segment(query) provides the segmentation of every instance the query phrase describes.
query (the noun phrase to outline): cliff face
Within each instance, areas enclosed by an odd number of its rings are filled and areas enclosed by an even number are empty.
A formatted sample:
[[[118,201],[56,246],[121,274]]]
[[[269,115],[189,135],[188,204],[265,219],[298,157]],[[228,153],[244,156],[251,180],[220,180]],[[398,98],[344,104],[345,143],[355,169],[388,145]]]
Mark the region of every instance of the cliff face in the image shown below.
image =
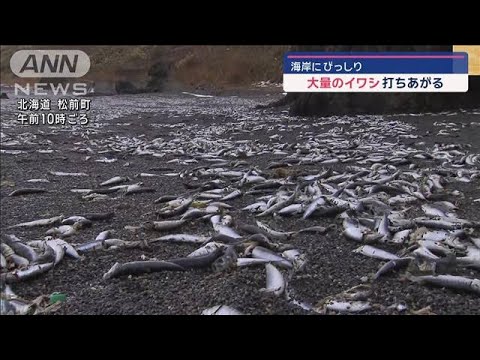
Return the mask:
[[[470,77],[469,84],[469,91],[465,93],[327,93],[323,94],[305,93],[287,94],[287,100],[291,103],[290,112],[293,115],[309,116],[316,115],[326,116],[333,115],[364,114],[409,113],[435,112],[452,109],[480,107],[480,77]],[[360,46],[298,46],[295,51],[341,51],[345,52],[352,51],[451,51],[451,46],[381,46],[377,45],[371,46]]]

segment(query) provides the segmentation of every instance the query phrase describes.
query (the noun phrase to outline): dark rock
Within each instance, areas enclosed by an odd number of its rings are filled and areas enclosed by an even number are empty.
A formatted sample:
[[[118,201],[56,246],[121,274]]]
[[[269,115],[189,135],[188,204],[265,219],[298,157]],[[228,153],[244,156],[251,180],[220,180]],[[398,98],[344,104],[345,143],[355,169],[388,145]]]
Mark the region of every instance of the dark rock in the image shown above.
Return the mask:
[[[2,92],[0,96],[0,99],[8,99],[9,98],[7,94],[3,92]]]
[[[115,89],[116,93],[121,94],[134,94],[142,92],[142,91],[135,86],[132,82],[124,80],[120,80],[115,83]]]
[[[147,91],[156,92],[162,91],[165,83],[168,77],[169,71],[169,65],[163,61],[158,61],[151,67],[148,73],[150,77],[146,87]]]

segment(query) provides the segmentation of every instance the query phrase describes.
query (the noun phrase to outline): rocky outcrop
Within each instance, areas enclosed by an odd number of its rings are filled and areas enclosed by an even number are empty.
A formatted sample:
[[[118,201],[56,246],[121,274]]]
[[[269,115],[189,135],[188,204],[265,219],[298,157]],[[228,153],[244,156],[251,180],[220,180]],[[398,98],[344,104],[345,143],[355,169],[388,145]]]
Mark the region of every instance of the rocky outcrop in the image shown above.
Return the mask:
[[[470,77],[469,84],[469,91],[465,93],[326,93],[322,94],[306,93],[288,94],[285,101],[290,103],[290,114],[295,115],[307,116],[318,115],[323,116],[336,115],[365,114],[412,113],[435,112],[452,109],[480,107],[480,77]],[[451,46],[300,46],[295,50],[302,51],[420,51],[451,51]]]

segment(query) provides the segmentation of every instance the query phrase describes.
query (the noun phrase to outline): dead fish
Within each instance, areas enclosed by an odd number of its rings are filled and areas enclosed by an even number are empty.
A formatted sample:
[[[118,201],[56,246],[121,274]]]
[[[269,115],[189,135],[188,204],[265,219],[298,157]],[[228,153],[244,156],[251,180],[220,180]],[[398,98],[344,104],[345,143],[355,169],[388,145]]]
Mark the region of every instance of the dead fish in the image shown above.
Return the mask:
[[[448,275],[437,275],[435,276],[429,275],[425,276],[417,276],[419,277],[411,276],[409,279],[412,281],[417,282],[421,284],[429,284],[437,286],[449,288],[469,291],[474,292],[480,295],[480,279],[472,279],[460,276]]]
[[[220,248],[223,248],[225,245],[221,243],[212,241],[208,243],[200,248],[187,255],[187,257],[193,257],[207,255],[215,251]]]
[[[51,243],[55,243],[57,244],[63,248],[66,255],[74,259],[80,259],[80,256],[73,246],[68,243],[62,239],[53,239],[51,240],[47,240],[46,243],[50,246]]]
[[[303,216],[303,219],[306,219],[317,210],[319,206],[324,205],[326,202],[323,196],[323,195],[314,200],[306,209]]]
[[[262,212],[266,211],[267,207],[267,203],[266,203],[262,201],[247,206],[241,209],[244,211],[249,211],[253,213],[258,212]]]
[[[236,266],[238,267],[251,266],[269,263],[270,261],[266,259],[254,258],[237,258]]]
[[[326,227],[320,226],[315,226],[302,229],[298,230],[297,233],[301,233],[310,232],[315,233],[324,234],[331,230],[336,226],[334,225],[333,224]]]
[[[421,208],[427,216],[437,217],[438,216],[442,217],[447,215],[443,212],[443,211],[435,207],[428,204],[425,204],[421,205]]]
[[[379,234],[383,236],[382,241],[385,241],[391,238],[391,236],[388,225],[389,225],[388,215],[389,214],[385,213],[384,214],[381,221],[380,222],[377,231]]]
[[[300,187],[297,187],[293,194],[286,199],[277,203],[261,213],[256,216],[259,217],[263,217],[272,214],[285,207],[293,203],[298,194],[299,188]]]
[[[470,240],[476,247],[480,249],[480,238],[475,238],[471,237]]]
[[[18,189],[10,193],[8,196],[17,196],[29,194],[42,193],[48,192],[48,190],[39,188],[21,188],[23,189]]]
[[[222,195],[217,194],[209,193],[204,192],[197,195],[196,196],[197,199],[208,199],[212,200],[213,199],[217,200],[222,198]]]
[[[303,212],[304,208],[303,204],[292,204],[290,205],[285,207],[281,209],[277,212],[277,214],[282,215],[292,215],[299,214]]]
[[[192,204],[193,200],[192,198],[183,198],[178,200],[180,205],[179,205],[173,208],[170,206],[165,207],[167,208],[163,208],[155,212],[159,217],[171,217],[183,214],[189,207]]]
[[[9,228],[24,227],[25,227],[46,226],[55,224],[55,223],[59,222],[63,219],[63,215],[59,215],[61,216],[52,217],[52,218],[36,220],[28,222],[17,224],[9,227]]]
[[[237,244],[244,240],[242,239],[244,238],[235,238],[228,236],[224,234],[217,234],[205,241],[208,242],[217,242],[225,244]]]
[[[447,222],[443,220],[426,219],[418,218],[414,220],[418,227],[419,226],[423,226],[429,228],[438,229],[449,230],[453,230],[458,229],[462,227],[462,224],[456,223]]]
[[[167,261],[136,261],[123,264],[115,263],[110,270],[103,275],[103,279],[106,280],[117,277],[125,275],[139,275],[147,273],[159,272],[164,271],[182,271],[186,270],[181,266]]]
[[[243,315],[240,311],[236,310],[236,309],[226,305],[218,305],[213,307],[206,309],[202,311],[202,315]]]
[[[423,247],[429,250],[434,253],[439,254],[439,253],[443,256],[445,256],[449,254],[453,254],[453,251],[448,248],[447,246],[440,242],[420,240],[417,242],[420,247]]]
[[[21,299],[14,298],[6,299],[0,299],[1,304],[1,308],[0,313],[3,315],[26,315],[32,313],[33,309],[35,305],[27,302]]]
[[[141,174],[137,174],[136,177],[159,177],[161,176],[157,174],[145,173],[139,173]]]
[[[404,205],[416,203],[420,199],[425,200],[424,196],[420,193],[414,193],[415,196],[407,195],[399,195],[388,199],[387,203],[392,206],[399,205]]]
[[[316,209],[312,215],[320,217],[334,217],[341,213],[345,212],[348,208],[348,207],[349,206],[346,205],[342,206],[321,206]]]
[[[115,176],[117,177],[114,177],[101,183],[100,186],[108,186],[120,184],[124,182],[131,180],[127,177]]]
[[[65,248],[57,242],[52,240],[46,240],[47,245],[51,247],[54,251],[55,252],[55,256],[54,265],[57,265],[63,258],[65,254]]]
[[[38,258],[36,262],[38,264],[47,263],[51,263],[55,261],[55,252],[53,248],[46,243],[46,241],[34,241],[28,243],[39,243],[35,247],[39,248],[43,252]],[[33,246],[35,245],[30,245]]]
[[[111,219],[114,215],[114,214],[113,210],[112,212],[98,213],[87,213],[80,215],[80,216],[92,221],[98,221],[107,220]]]
[[[393,270],[397,270],[408,266],[409,264],[413,259],[412,257],[406,257],[404,258],[394,259],[389,261],[382,266],[375,274],[373,277],[373,281],[377,279],[381,276]]]
[[[164,195],[154,201],[154,203],[165,203],[176,199],[179,197],[172,195]]]
[[[167,241],[185,243],[202,243],[209,239],[208,237],[196,235],[182,234],[169,234],[158,238],[149,240],[150,243],[152,243],[160,241]]]
[[[226,209],[230,209],[234,208],[230,205],[219,201],[215,201],[210,203],[209,204],[204,211],[207,211],[208,213],[208,206],[214,206],[218,208]]]
[[[408,239],[410,234],[412,231],[411,229],[407,229],[395,233],[391,241],[393,243],[402,244]]]
[[[12,234],[8,235],[7,234],[2,236],[4,243],[8,245],[15,253],[33,263],[33,262],[37,261],[38,257],[37,253],[35,251],[32,247],[28,245],[23,243],[19,238]]]
[[[214,225],[214,230],[221,234],[228,236],[232,238],[236,238],[238,239],[242,237],[234,230],[231,227],[223,225],[224,224],[216,224],[218,225]]]
[[[79,252],[85,252],[99,250],[105,248],[104,241],[105,240],[98,240],[90,242],[89,242],[76,246],[76,250]]]
[[[237,189],[236,189],[230,193],[229,194],[225,196],[220,198],[219,201],[224,201],[233,199],[238,197],[242,195],[242,194],[241,190]]]
[[[257,246],[252,250],[252,255],[254,258],[258,258],[268,260],[271,262],[273,262],[277,265],[288,269],[293,267],[291,262],[280,256],[268,249],[261,246]]]
[[[352,251],[355,253],[359,253],[367,256],[370,257],[382,260],[395,260],[400,258],[398,256],[383,250],[374,247],[369,245],[364,245]]]
[[[54,263],[47,263],[43,264],[31,265],[24,269],[20,270],[16,270],[12,272],[0,275],[0,279],[6,283],[9,284],[22,281],[28,280],[34,278],[43,273],[44,273],[53,268]]]
[[[0,249],[2,254],[6,259],[6,260],[14,263],[16,267],[22,268],[28,266],[30,262],[25,258],[21,256],[16,254],[12,248],[2,241],[0,244]]]
[[[92,193],[92,189],[71,189],[70,191],[74,193],[83,194],[90,194]]]
[[[182,226],[186,223],[186,220],[172,220],[168,221],[159,221],[147,222],[143,224],[143,227],[148,230],[162,231],[166,231],[176,229]]]
[[[258,227],[259,228],[268,236],[275,240],[284,241],[289,239],[296,233],[294,232],[282,232],[271,229],[267,224],[263,223],[256,219],[256,223]]]
[[[47,183],[51,182],[47,179],[40,178],[38,179],[30,179],[25,182],[34,183]]]
[[[371,305],[367,302],[363,301],[341,301],[331,300],[326,303],[326,309],[328,310],[335,311],[341,313],[357,313],[365,311],[370,309]]]
[[[77,230],[81,228],[81,226],[79,225],[75,225],[79,223],[75,223],[73,226],[69,225],[63,225],[49,229],[45,234],[46,235],[55,235],[61,237],[68,237],[73,235],[77,233]]]
[[[85,223],[91,221],[82,216],[71,216],[67,218],[62,220],[61,224],[64,225],[72,225],[76,223],[81,221]]]
[[[188,210],[182,215],[180,220],[191,220],[199,218],[207,214],[206,213],[206,212],[202,210],[193,208]]]
[[[438,260],[439,258],[438,256],[433,253],[428,249],[423,246],[420,246],[412,252],[415,256],[420,257],[431,260]]]
[[[76,177],[85,176],[89,176],[88,174],[81,172],[77,173],[73,173],[61,172],[50,171],[49,173],[52,175],[59,176],[78,176]]]
[[[268,263],[265,266],[267,276],[266,283],[266,288],[260,291],[268,293],[273,293],[274,295],[279,296],[284,292],[286,285],[285,280],[281,272],[272,264]]]
[[[205,268],[211,266],[218,259],[222,256],[225,248],[221,247],[208,254],[192,257],[178,258],[172,259],[168,259],[168,263],[169,262],[179,265],[185,269]]]
[[[307,262],[304,254],[302,254],[296,249],[290,249],[292,250],[287,250],[282,253],[283,258],[284,257],[292,263],[296,271],[303,271],[305,268]]]

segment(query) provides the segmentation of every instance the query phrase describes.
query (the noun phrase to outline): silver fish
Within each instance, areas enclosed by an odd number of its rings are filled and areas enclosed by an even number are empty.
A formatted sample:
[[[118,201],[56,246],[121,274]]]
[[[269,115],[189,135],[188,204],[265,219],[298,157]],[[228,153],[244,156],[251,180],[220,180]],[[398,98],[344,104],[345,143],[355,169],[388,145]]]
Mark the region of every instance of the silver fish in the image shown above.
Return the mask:
[[[440,275],[434,276],[428,275],[426,276],[410,277],[411,281],[418,282],[421,284],[429,284],[437,286],[463,290],[474,292],[480,295],[480,279],[472,279],[460,276],[446,275]]]
[[[165,221],[154,221],[150,223],[147,223],[152,225],[151,229],[153,230],[160,231],[164,231],[176,229],[182,226],[186,223],[186,220],[167,220]]]
[[[283,258],[284,257],[292,263],[293,263],[294,269],[298,271],[303,271],[305,268],[307,262],[304,254],[302,254],[296,249],[290,249],[292,250],[287,250],[282,253]]]
[[[101,241],[94,241],[86,243],[76,246],[76,250],[80,252],[84,252],[93,251],[97,250],[104,249],[105,245],[103,240]]]
[[[12,248],[15,253],[27,259],[29,262],[33,262],[37,261],[38,257],[38,256],[35,251],[32,247],[28,245],[23,243],[19,238],[12,234],[8,235],[4,235],[4,240],[6,244]]]
[[[314,213],[317,208],[322,205],[326,204],[326,202],[323,196],[323,195],[314,200],[306,209],[303,216],[303,219],[307,219],[310,215]]]
[[[65,252],[65,254],[75,259],[80,259],[80,256],[73,246],[68,243],[62,239],[54,239],[52,240],[47,240],[46,243],[50,246],[51,243],[54,242],[63,248]]]
[[[259,228],[267,233],[269,237],[276,240],[283,241],[290,239],[295,233],[296,232],[282,232],[274,230],[264,223],[263,223],[256,219],[256,223]]]
[[[410,234],[413,231],[410,229],[405,229],[407,230],[400,231],[395,233],[391,241],[393,243],[402,244],[408,239]]]
[[[371,305],[367,302],[363,301],[341,301],[331,300],[326,303],[326,309],[328,310],[335,311],[341,313],[357,313],[365,311],[370,309]]]
[[[257,246],[252,250],[252,255],[254,258],[258,258],[268,260],[271,262],[273,262],[277,265],[286,268],[291,268],[293,267],[291,262],[273,252],[272,251],[261,246]]]
[[[85,217],[81,216],[71,216],[67,218],[62,220],[61,224],[64,225],[72,225],[77,222],[82,221],[88,221]]]
[[[149,240],[150,243],[152,243],[160,241],[183,242],[184,243],[202,243],[209,239],[208,237],[196,235],[184,234],[169,234],[158,238]]]
[[[364,245],[352,251],[355,253],[359,253],[367,256],[370,257],[382,260],[395,260],[400,258],[396,255],[369,245]]]
[[[106,230],[101,232],[100,232],[95,239],[95,241],[102,241],[108,239],[112,235],[113,231],[114,230]]]
[[[54,263],[46,263],[42,264],[32,265],[22,270],[16,270],[10,273],[0,275],[0,278],[9,284],[12,283],[27,280],[35,277],[53,268]]]
[[[265,265],[267,277],[266,283],[266,288],[261,290],[264,292],[271,293],[279,297],[284,291],[286,286],[285,280],[281,272],[272,264],[269,263]]]
[[[269,263],[271,261],[267,259],[253,258],[237,258],[237,262],[236,263],[237,267],[251,266],[256,265]]]
[[[277,212],[277,214],[282,215],[292,215],[299,214],[303,212],[304,208],[303,204],[292,204],[290,205],[285,207],[281,209]]]
[[[52,171],[48,172],[52,175],[59,176],[73,176],[77,177],[84,176],[90,176],[87,174],[82,172],[78,173],[73,173],[61,172]]]
[[[297,187],[293,194],[286,199],[277,203],[269,208],[263,212],[257,215],[257,217],[263,217],[272,214],[285,207],[293,203],[298,194],[299,188]]]
[[[267,207],[267,203],[266,203],[262,201],[247,206],[241,209],[244,211],[249,211],[253,213],[258,212],[262,212],[266,211]]]
[[[236,309],[226,305],[218,305],[213,307],[206,309],[202,311],[202,315],[243,315],[240,311],[236,310]]]
[[[186,256],[189,257],[193,257],[207,255],[216,251],[216,250],[225,246],[224,244],[216,242],[210,242]]]
[[[55,223],[59,222],[63,219],[63,215],[59,215],[61,216],[52,217],[52,218],[36,220],[28,222],[20,223],[9,227],[9,228],[24,227],[25,227],[46,226],[55,224]]]
[[[65,254],[65,248],[57,242],[53,240],[47,240],[46,242],[48,246],[49,246],[54,250],[55,254],[55,258],[54,265],[57,265],[63,258]]]
[[[242,194],[241,190],[237,189],[227,195],[219,199],[220,201],[224,201],[233,199],[242,195]]]
[[[129,178],[127,177],[116,176],[112,178],[101,183],[100,186],[107,186],[116,185],[125,182],[129,181]]]

